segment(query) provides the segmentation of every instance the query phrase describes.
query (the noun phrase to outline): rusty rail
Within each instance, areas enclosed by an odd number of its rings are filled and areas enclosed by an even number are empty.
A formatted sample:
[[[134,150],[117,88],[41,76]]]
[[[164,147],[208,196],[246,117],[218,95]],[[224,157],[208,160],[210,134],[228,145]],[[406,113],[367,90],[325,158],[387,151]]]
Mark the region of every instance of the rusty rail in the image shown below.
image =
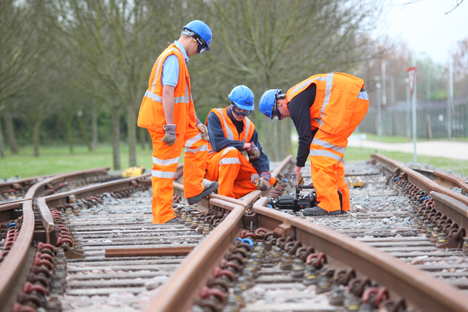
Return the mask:
[[[425,311],[468,311],[468,298],[455,288],[446,284],[431,276],[395,258],[372,247],[324,227],[293,216],[264,207],[259,200],[252,210],[259,214],[260,225],[269,229],[280,227],[295,235],[297,240],[305,245],[311,246],[342,263],[351,266],[357,271],[377,281],[389,289],[412,302]]]
[[[23,199],[0,204],[0,223],[4,223],[21,216],[23,217],[22,224],[17,237],[8,254],[3,260],[0,265],[0,303],[1,301],[0,311],[9,311],[16,300],[16,296],[14,294],[21,290],[20,286],[25,282],[27,273],[31,268],[35,250],[31,245],[33,239],[37,239],[35,236],[35,216],[33,210],[33,201],[41,191],[42,192],[47,184],[65,181],[73,182],[89,176],[96,175],[102,173],[107,173],[108,167],[99,168],[54,175],[48,179],[38,182],[30,187]],[[53,229],[53,220],[49,210],[42,207],[38,210],[44,214],[41,214],[42,222],[46,224],[51,224]],[[31,181],[35,178],[21,180],[24,181]],[[38,202],[45,201],[44,198],[40,198]],[[113,181],[112,183],[118,183],[121,181]],[[86,191],[79,191],[82,193]],[[56,194],[55,196],[62,194]]]
[[[32,264],[32,257],[34,253],[31,254],[31,245],[34,233],[34,215],[32,207],[32,201],[28,200],[20,203],[17,203],[18,207],[21,206],[23,214],[23,222],[17,238],[8,255],[3,261],[0,266],[0,295],[1,309],[12,306],[16,300],[16,296],[11,296],[17,289],[16,285],[25,281],[26,277],[24,274],[26,267],[26,272],[28,272]]]
[[[283,236],[292,235],[304,245],[313,247],[325,253],[334,261],[351,266],[357,271],[379,282],[392,291],[404,297],[425,311],[468,311],[468,299],[456,289],[370,246],[343,235],[301,219],[272,209],[266,208],[267,198],[262,196],[253,206],[249,213],[257,213],[259,226],[271,231],[275,230]],[[220,261],[224,253],[238,236],[236,234],[240,233],[242,224],[242,214],[234,216],[231,211],[229,227],[226,222],[219,226],[200,247],[195,249],[152,301],[146,311],[184,311],[190,308],[201,287],[205,282],[208,276]],[[210,206],[228,209],[232,207],[237,207],[236,213],[241,211],[231,198],[229,201],[211,195],[209,202]],[[387,168],[393,172],[397,170],[415,176],[410,170],[399,163],[389,159],[385,159]],[[446,206],[452,200],[449,196],[432,192],[434,198],[440,197],[446,199]],[[467,214],[468,208],[460,202],[457,212]],[[431,186],[437,186],[426,177],[425,180]],[[237,228],[232,228],[235,223]],[[195,265],[192,261],[198,261]]]
[[[74,195],[76,199],[85,198],[98,194],[115,191],[117,189],[130,186],[132,183],[144,180],[150,178],[151,175],[148,173],[140,176],[122,179],[99,184],[79,189],[43,197],[37,199],[37,205],[41,216],[41,220],[46,232],[46,243],[54,243],[55,238],[52,234],[55,230],[55,226],[49,206],[53,207],[68,204],[70,195]]]
[[[433,191],[449,196],[466,205],[468,205],[468,197],[460,194],[449,189],[441,185],[420,173],[416,172],[416,171],[405,166],[401,163],[379,154],[371,155],[373,163],[378,163],[382,164],[387,167],[388,171],[394,172],[398,175],[402,174],[406,176],[409,182],[417,186],[421,189],[427,192],[428,194]]]
[[[468,299],[456,289],[376,249],[365,244],[326,228],[307,221],[272,209],[266,208],[267,198],[263,197],[253,205],[253,212],[258,214],[259,226],[271,231],[275,229],[284,236],[292,235],[305,246],[311,246],[338,262],[352,267],[357,271],[383,284],[387,288],[404,297],[425,311],[468,311]],[[239,206],[216,199],[211,199],[209,204],[217,207],[234,209],[229,216],[229,222],[218,227],[199,247],[194,250],[152,301],[146,311],[184,311],[190,308],[201,287],[206,281],[209,275],[241,231],[240,224],[243,212]]]

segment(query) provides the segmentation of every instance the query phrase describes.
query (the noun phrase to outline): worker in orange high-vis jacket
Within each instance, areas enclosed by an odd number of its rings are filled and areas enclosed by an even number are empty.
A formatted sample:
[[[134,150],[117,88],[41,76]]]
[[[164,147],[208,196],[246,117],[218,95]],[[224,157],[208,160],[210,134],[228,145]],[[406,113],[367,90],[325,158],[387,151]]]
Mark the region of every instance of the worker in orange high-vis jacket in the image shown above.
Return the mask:
[[[298,132],[299,143],[296,166],[291,180],[297,183],[296,179],[306,161],[309,153],[311,161],[311,175],[319,204],[315,207],[304,209],[303,214],[307,216],[326,215],[334,215],[350,210],[349,189],[344,179],[343,156],[348,143],[348,138],[363,119],[368,109],[369,103],[368,96],[364,89],[364,80],[344,73],[315,74],[294,86],[285,94],[279,88],[266,91],[260,100],[260,109],[263,114],[271,119],[282,119],[286,117],[291,117]]]
[[[156,61],[150,75],[148,87],[142,102],[138,118],[138,126],[148,129],[152,139],[153,149],[153,165],[152,176],[153,198],[152,203],[153,223],[171,223],[180,221],[175,216],[172,206],[173,188],[173,182],[183,147],[185,147],[184,168],[183,176],[184,194],[189,204],[194,204],[217,189],[219,183],[213,182],[206,187],[202,186],[206,167],[208,132],[206,126],[199,121],[195,112],[191,91],[191,83],[187,63],[190,57],[205,50],[209,52],[209,47],[212,37],[212,32],[208,25],[201,21],[196,20],[187,24],[183,29],[180,38],[163,51]]]
[[[219,108],[213,109],[207,117],[206,124],[209,131],[208,163],[205,178],[210,180],[219,182],[218,194],[238,199],[255,190],[266,190],[277,181],[271,176],[269,159],[263,151],[258,138],[258,133],[252,121],[247,117],[254,109],[254,93],[247,87],[242,85],[234,88],[229,95],[231,105],[223,109]],[[242,152],[246,151],[248,157]]]

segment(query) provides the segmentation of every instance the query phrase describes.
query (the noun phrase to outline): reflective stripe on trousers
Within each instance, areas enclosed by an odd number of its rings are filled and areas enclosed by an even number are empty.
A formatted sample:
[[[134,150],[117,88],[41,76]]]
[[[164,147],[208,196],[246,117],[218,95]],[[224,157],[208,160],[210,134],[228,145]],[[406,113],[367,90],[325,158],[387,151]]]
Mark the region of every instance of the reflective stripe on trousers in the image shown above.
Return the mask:
[[[234,157],[230,158],[222,158],[219,162],[220,165],[233,164],[239,164],[241,163],[238,157]]]
[[[152,175],[153,177],[164,178],[173,179],[175,176],[176,172],[169,172],[154,170],[152,170]]]
[[[335,159],[335,161],[336,159],[339,163],[342,159],[343,158],[331,152],[324,150],[310,150],[310,156],[312,157],[317,156],[321,156]]]
[[[334,145],[325,141],[315,138],[314,138],[312,142],[312,144],[318,145],[328,149],[330,149],[342,154],[344,154],[346,148]]]

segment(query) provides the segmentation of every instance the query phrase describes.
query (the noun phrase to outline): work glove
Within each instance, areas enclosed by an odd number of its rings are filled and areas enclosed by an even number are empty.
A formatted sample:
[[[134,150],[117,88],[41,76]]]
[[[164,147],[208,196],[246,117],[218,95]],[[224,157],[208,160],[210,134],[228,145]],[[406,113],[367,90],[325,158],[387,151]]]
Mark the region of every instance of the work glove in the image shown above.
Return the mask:
[[[262,172],[258,178],[256,178],[252,181],[255,185],[258,190],[264,191],[269,189],[270,187],[270,186],[269,182],[271,177],[271,173],[267,172]]]
[[[176,139],[176,135],[175,128],[176,130],[176,125],[171,124],[167,124],[163,126],[163,127],[165,131],[165,135],[161,140],[167,144],[169,146],[173,145],[175,143]]]
[[[298,174],[294,173],[292,173],[291,178],[291,182],[294,186],[294,187],[300,191],[303,189],[299,188],[298,184],[304,185],[304,180],[300,171]]]
[[[202,135],[202,139],[206,141],[209,141],[208,130],[206,126],[197,118],[196,121],[196,125]]]
[[[259,159],[260,157],[260,152],[258,148],[257,148],[253,142],[250,142],[251,147],[247,151],[249,157],[249,161],[253,161]]]

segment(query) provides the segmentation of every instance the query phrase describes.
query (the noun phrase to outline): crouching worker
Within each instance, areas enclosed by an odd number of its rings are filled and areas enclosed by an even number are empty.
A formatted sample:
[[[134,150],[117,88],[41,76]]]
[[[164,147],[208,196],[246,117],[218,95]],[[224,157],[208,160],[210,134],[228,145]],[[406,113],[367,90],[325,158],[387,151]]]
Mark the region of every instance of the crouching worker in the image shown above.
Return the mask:
[[[272,120],[276,119],[280,120],[286,117],[291,117],[298,133],[299,142],[296,165],[292,181],[304,166],[309,153],[311,161],[311,175],[319,204],[315,207],[304,209],[303,214],[308,216],[323,215],[334,215],[350,210],[349,188],[344,180],[343,156],[348,143],[348,138],[363,119],[368,109],[369,103],[368,96],[364,89],[364,80],[344,73],[316,74],[290,88],[285,95],[280,89],[271,89],[264,93],[259,104],[261,112]]]
[[[231,105],[223,109],[217,108],[210,111],[206,123],[209,135],[208,160],[205,178],[219,183],[218,194],[238,199],[255,190],[266,190],[277,181],[271,176],[269,159],[263,151],[258,139],[258,133],[254,125],[247,116],[254,110],[254,93],[247,87],[242,85],[234,88],[228,96],[231,101]],[[245,150],[248,154],[248,158],[243,154]]]

